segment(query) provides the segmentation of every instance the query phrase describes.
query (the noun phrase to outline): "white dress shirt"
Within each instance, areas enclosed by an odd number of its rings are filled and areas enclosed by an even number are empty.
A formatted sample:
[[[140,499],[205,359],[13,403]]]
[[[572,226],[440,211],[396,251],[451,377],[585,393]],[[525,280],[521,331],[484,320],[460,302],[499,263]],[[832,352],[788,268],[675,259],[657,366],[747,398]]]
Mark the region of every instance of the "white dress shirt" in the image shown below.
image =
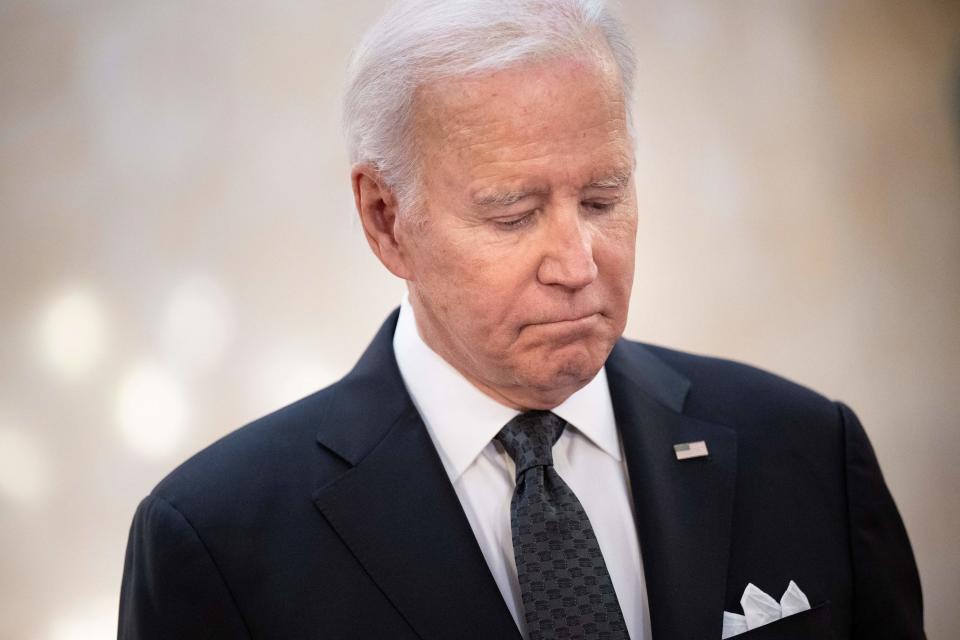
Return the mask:
[[[494,437],[518,412],[485,395],[425,344],[417,330],[413,309],[405,296],[392,344],[404,382],[437,450],[493,576],[506,603],[524,638],[528,636],[522,613],[522,602],[511,538],[510,505],[515,485],[515,465]],[[631,639],[649,640],[648,605],[626,469],[616,425],[604,368],[593,380],[552,411],[573,426],[566,428],[553,449],[554,468],[582,503],[597,537]]]

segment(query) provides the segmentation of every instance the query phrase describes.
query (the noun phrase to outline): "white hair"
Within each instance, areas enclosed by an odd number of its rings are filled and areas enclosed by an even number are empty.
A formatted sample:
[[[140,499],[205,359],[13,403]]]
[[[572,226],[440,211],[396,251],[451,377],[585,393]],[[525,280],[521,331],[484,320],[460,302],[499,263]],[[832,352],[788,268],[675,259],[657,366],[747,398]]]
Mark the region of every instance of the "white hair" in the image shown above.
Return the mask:
[[[368,163],[377,169],[385,183],[395,190],[402,212],[415,196],[418,164],[411,132],[413,104],[417,88],[437,79],[505,69],[524,62],[566,56],[611,56],[616,64],[630,124],[630,104],[636,60],[622,25],[608,10],[606,0],[398,0],[366,34],[355,50],[348,71],[343,120],[351,164]]]

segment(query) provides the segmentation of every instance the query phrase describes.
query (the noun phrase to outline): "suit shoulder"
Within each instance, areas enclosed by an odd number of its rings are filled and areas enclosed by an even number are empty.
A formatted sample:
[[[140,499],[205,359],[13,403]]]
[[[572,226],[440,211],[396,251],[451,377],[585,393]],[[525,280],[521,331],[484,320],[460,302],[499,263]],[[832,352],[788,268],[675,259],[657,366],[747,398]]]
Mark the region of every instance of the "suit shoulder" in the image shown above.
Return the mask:
[[[807,428],[815,424],[832,430],[841,426],[838,405],[817,391],[761,368],[729,359],[690,353],[655,345],[635,343],[639,347],[645,349],[690,381],[690,389],[684,412],[694,416],[735,426],[740,425],[780,423],[784,425],[803,424]]]
[[[284,493],[279,489],[292,483],[322,482],[325,475],[329,476],[342,470],[344,464],[318,445],[316,435],[322,424],[333,387],[328,387],[236,429],[193,455],[177,467],[158,483],[150,495],[162,498],[180,511],[190,511],[193,506],[201,504],[205,511],[218,504],[232,501],[231,496],[240,496],[248,502]]]

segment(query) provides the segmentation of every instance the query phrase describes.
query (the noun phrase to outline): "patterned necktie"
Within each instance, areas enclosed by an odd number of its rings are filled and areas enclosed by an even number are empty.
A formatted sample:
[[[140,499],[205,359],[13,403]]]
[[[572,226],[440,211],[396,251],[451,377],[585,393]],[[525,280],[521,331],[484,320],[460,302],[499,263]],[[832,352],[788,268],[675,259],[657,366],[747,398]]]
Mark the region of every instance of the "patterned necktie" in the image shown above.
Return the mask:
[[[548,411],[531,411],[516,416],[496,436],[516,464],[516,487],[511,503],[512,538],[526,623],[531,640],[574,639],[629,640],[620,608],[596,538],[582,505],[553,467],[552,448],[567,424],[563,419]]]

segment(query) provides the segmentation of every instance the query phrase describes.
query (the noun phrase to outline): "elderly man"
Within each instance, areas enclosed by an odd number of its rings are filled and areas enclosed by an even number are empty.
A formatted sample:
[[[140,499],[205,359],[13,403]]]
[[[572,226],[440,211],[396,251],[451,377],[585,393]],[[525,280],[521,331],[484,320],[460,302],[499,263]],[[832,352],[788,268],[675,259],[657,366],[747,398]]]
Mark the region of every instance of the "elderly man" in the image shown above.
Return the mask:
[[[632,283],[637,222],[629,103],[634,64],[622,31],[598,0],[424,0],[397,3],[363,41],[352,64],[344,118],[351,147],[355,201],[370,248],[390,272],[407,282],[409,294],[344,380],[233,433],[180,466],[142,502],[131,529],[121,602],[120,638],[606,638],[714,640],[744,632],[744,638],[923,638],[919,582],[906,534],[861,426],[850,409],[776,377],[745,366],[622,340]]]

